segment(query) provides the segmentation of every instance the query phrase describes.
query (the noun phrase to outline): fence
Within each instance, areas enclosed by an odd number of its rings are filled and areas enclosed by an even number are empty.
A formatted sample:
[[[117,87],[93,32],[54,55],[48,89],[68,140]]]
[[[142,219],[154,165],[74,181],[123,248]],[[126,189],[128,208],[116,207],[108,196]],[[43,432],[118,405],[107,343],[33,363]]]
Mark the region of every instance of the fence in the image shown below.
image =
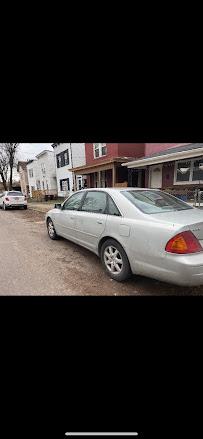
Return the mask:
[[[178,198],[183,200],[184,201],[194,201],[195,197],[195,193],[196,189],[165,189],[164,192],[168,193]]]
[[[194,206],[197,207],[202,207],[203,205],[203,191],[199,190],[197,191],[196,189],[194,196]]]
[[[57,198],[57,190],[33,190],[32,193],[32,198],[36,199],[37,201],[41,201],[50,199],[54,199]]]

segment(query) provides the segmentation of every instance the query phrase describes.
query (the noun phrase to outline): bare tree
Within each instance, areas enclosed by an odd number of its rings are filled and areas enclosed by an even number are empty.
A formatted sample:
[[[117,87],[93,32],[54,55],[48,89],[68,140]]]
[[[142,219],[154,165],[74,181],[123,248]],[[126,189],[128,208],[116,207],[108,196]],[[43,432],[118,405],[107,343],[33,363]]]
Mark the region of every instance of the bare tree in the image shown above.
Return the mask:
[[[0,145],[0,176],[2,180],[3,184],[5,190],[7,190],[7,179],[9,163],[8,161],[8,157],[5,153],[4,146],[2,145]]]
[[[10,172],[9,185],[9,190],[12,190],[13,171],[13,169],[16,165],[16,156],[19,143],[4,143],[3,146],[5,153],[6,156],[8,160],[9,168]]]

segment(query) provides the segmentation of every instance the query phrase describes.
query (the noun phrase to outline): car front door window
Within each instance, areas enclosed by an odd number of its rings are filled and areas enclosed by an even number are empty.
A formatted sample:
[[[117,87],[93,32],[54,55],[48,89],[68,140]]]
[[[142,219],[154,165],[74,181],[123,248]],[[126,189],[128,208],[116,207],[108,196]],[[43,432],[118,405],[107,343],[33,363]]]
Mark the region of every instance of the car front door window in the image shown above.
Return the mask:
[[[91,191],[93,192],[88,192],[86,196],[82,205],[81,210],[82,211],[93,213],[97,213],[104,214],[106,213],[107,201],[107,197],[106,193],[102,192]]]
[[[67,200],[63,206],[63,210],[73,210],[77,211],[79,208],[81,204],[81,202],[84,196],[84,192],[80,192],[73,195]]]

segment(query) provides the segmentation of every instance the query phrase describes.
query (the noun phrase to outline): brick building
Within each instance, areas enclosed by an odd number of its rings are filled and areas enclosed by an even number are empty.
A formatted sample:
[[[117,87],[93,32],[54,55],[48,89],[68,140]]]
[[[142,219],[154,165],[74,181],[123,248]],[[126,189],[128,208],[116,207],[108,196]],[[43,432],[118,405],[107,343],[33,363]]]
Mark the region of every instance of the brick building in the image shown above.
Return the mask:
[[[169,144],[148,144],[148,151],[156,151],[151,154],[127,163],[123,163],[123,167],[128,168],[129,172],[129,186],[136,186],[135,182],[137,174],[142,173],[145,181],[145,187],[165,189],[169,189],[175,192],[192,191],[196,188],[200,188],[203,189],[203,143],[191,143],[189,144],[170,144],[171,147],[164,147]],[[160,146],[159,152],[156,148]],[[153,145],[157,146],[153,150]]]
[[[113,187],[119,184],[127,185],[128,181],[128,172],[127,168],[121,167],[122,163],[134,159],[145,156],[145,144],[141,143],[86,143],[85,145],[86,165],[73,168],[74,175],[87,175],[87,187]]]

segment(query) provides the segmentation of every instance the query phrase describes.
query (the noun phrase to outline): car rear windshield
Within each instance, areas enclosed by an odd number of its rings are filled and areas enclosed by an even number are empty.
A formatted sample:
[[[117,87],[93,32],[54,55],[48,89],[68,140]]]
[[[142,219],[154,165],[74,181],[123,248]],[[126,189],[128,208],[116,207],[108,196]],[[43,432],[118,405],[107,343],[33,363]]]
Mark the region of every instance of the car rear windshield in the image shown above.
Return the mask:
[[[149,214],[163,213],[165,212],[178,211],[192,209],[190,206],[178,199],[170,195],[160,191],[152,191],[148,190],[144,191],[131,190],[129,191],[122,191],[121,193],[135,206],[144,213]]]
[[[22,192],[16,192],[18,191],[15,192],[11,191],[13,192],[8,192],[8,196],[19,197],[19,196],[23,196]]]

